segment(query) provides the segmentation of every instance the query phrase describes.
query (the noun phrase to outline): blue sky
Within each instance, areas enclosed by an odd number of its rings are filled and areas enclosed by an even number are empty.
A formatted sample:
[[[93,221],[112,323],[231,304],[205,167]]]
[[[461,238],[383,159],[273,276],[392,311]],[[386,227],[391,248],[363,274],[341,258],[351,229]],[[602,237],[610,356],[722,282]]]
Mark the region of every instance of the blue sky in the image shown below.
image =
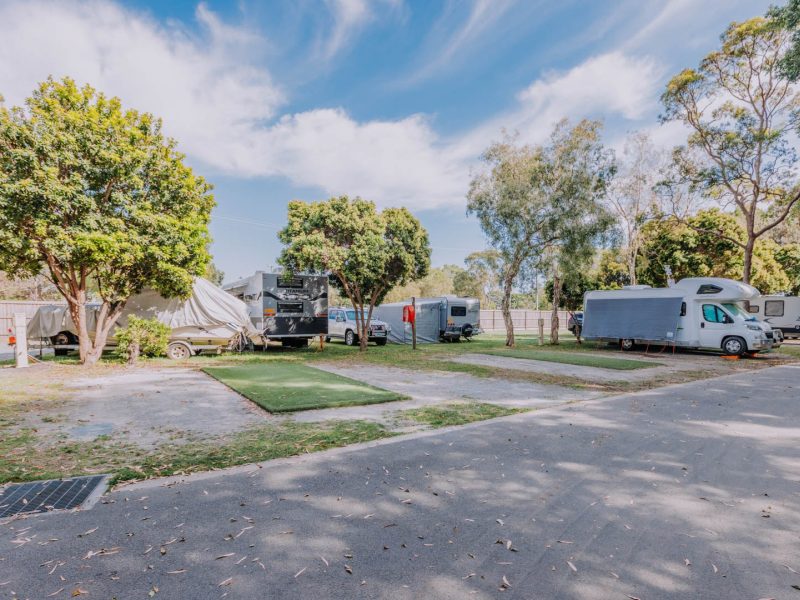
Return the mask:
[[[430,232],[434,264],[460,263],[468,253],[487,246],[477,223],[465,214],[465,192],[482,150],[506,128],[530,143],[542,141],[559,118],[603,118],[607,145],[619,148],[627,132],[647,129],[658,145],[668,148],[686,138],[679,126],[658,126],[659,96],[666,80],[713,49],[728,22],[763,14],[770,3],[757,0],[644,0],[592,1],[482,0],[464,1],[403,0],[191,1],[149,2],[0,0],[0,92],[9,104],[20,104],[41,79],[68,75],[122,98],[124,104],[159,115],[194,167],[217,187],[212,227],[214,260],[230,279],[273,265],[281,249],[275,234],[284,222],[289,199],[320,200],[335,194],[361,195],[383,206],[408,206]]]

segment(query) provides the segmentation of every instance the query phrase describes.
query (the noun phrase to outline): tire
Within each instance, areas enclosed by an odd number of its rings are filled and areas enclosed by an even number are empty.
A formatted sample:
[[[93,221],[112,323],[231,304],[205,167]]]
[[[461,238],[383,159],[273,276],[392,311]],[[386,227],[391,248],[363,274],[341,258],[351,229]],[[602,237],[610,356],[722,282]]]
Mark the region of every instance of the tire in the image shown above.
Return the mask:
[[[635,343],[633,339],[622,339],[620,342],[620,348],[624,351],[631,351],[635,348]]]
[[[69,353],[69,349],[59,348],[54,348],[54,355],[57,356],[65,356]]]
[[[741,356],[747,352],[747,346],[745,341],[743,338],[736,336],[731,336],[723,340],[721,347],[723,352],[728,355]]]
[[[331,337],[326,335],[325,340],[326,343],[330,343],[331,341]]]
[[[347,346],[351,346],[355,345],[356,341],[356,337],[353,331],[351,330],[347,330],[345,334],[345,343]]]
[[[191,350],[188,345],[182,342],[173,342],[168,345],[167,352],[168,358],[172,360],[183,360],[191,357],[192,355]]]
[[[76,343],[74,336],[68,332],[61,332],[51,338],[51,342],[55,345],[68,345]]]
[[[376,344],[379,346],[385,346],[387,343],[387,339],[385,338],[381,338],[383,339],[378,339],[376,340]]]

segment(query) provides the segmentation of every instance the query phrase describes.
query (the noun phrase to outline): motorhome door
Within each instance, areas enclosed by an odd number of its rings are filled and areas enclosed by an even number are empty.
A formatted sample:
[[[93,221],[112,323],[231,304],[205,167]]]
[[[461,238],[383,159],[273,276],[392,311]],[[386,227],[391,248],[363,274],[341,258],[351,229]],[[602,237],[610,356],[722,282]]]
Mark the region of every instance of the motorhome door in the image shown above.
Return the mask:
[[[705,303],[701,306],[699,337],[701,347],[708,348],[720,348],[724,337],[731,328],[732,324],[732,320],[720,306],[710,303]]]

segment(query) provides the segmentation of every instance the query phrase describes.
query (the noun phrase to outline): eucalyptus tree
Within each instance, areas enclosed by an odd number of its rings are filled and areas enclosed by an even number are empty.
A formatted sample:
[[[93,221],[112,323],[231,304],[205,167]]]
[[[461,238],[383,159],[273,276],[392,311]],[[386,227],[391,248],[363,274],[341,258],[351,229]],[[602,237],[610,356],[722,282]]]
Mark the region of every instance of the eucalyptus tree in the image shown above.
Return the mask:
[[[57,82],[51,78],[40,85],[22,107],[0,107],[0,268],[12,276],[23,277],[44,273],[65,299],[79,334],[80,359],[89,366],[99,359],[110,332],[131,296],[148,286],[169,297],[189,295],[195,276],[203,274],[208,260],[208,224],[214,202],[209,184],[190,169],[176,148],[176,142],[163,135],[161,121],[149,114],[123,108],[119,98],[109,98],[87,85],[80,88],[69,78]],[[92,331],[87,313],[90,289],[100,302]]]
[[[427,233],[418,220],[405,208],[388,208],[379,213],[374,203],[360,198],[351,199],[342,195],[325,201],[309,203],[293,200],[288,207],[288,224],[279,233],[279,239],[285,245],[280,258],[281,264],[291,271],[323,272],[331,274],[334,284],[349,300],[355,310],[361,352],[366,350],[370,323],[373,310],[393,287],[423,278],[429,272],[431,250]]]
[[[472,180],[468,194],[468,214],[475,214],[491,244],[500,256],[501,307],[507,331],[506,346],[515,346],[513,322],[510,313],[512,292],[523,276],[534,274],[546,264],[557,277],[565,269],[575,269],[590,261],[597,239],[612,226],[613,220],[602,203],[615,169],[612,155],[600,142],[601,125],[598,121],[583,120],[573,127],[564,119],[555,128],[547,144],[538,146],[518,145],[512,137],[491,145],[482,157],[487,169]],[[554,298],[554,318],[551,341],[557,344],[558,336],[557,298]]]
[[[696,69],[686,69],[671,79],[661,98],[665,108],[661,120],[683,123],[691,132],[685,145],[674,150],[673,157],[678,176],[674,185],[687,185],[690,193],[699,192],[722,208],[733,208],[741,217],[745,230],[744,239],[725,238],[743,249],[742,280],[748,283],[752,277],[754,252],[757,240],[782,223],[800,200],[800,180],[793,140],[799,123],[800,95],[785,74],[783,62],[791,46],[792,32],[783,26],[778,18],[766,17],[731,24],[722,36],[720,48],[707,55]]]

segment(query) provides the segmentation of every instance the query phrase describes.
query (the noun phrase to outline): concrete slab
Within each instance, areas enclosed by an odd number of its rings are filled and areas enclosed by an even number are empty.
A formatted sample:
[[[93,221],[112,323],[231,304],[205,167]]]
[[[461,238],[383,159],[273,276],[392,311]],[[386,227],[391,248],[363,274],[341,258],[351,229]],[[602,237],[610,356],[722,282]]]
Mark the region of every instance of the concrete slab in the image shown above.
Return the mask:
[[[204,373],[190,369],[170,368],[163,369],[137,368],[99,377],[83,378],[66,382],[63,388],[72,398],[59,408],[59,414],[33,415],[28,418],[25,426],[35,427],[41,435],[63,436],[67,439],[90,440],[100,435],[112,435],[115,439],[135,443],[148,449],[168,440],[178,442],[195,434],[214,435],[231,433],[272,418],[263,410]]]
[[[300,421],[312,421],[328,419],[365,419],[384,421],[397,411],[445,402],[471,400],[492,403],[509,407],[539,408],[598,397],[601,393],[558,386],[476,377],[468,374],[439,371],[426,371],[422,372],[390,367],[382,367],[374,365],[346,366],[324,363],[314,363],[314,367],[364,382],[409,396],[411,400],[382,404],[342,408],[306,411],[294,414],[294,419]]]

